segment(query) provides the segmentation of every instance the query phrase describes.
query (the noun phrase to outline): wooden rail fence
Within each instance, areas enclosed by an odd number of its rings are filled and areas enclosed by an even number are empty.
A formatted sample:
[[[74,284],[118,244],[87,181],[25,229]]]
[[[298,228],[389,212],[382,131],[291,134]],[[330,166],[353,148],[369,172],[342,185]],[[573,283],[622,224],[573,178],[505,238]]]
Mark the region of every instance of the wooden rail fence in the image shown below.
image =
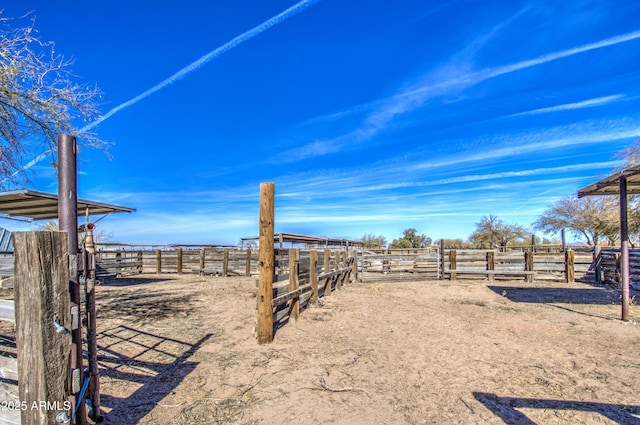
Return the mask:
[[[238,275],[249,276],[258,272],[258,258],[257,251],[249,249],[244,250],[238,249],[222,249],[204,248],[195,250],[191,249],[175,248],[177,249],[149,250],[101,250],[96,252],[96,266],[99,277],[110,277],[142,273],[173,273],[182,274],[197,273],[201,275],[208,274],[223,276]]]
[[[417,279],[449,279],[486,277],[488,279],[521,277],[527,280],[538,279],[562,279],[568,281],[578,279],[595,279],[595,264],[593,250],[571,250],[564,252],[547,248],[543,250],[529,251],[514,250],[510,251],[471,249],[444,249],[438,247],[424,249],[402,250],[366,251],[361,255],[358,267],[363,281]],[[640,275],[640,250],[639,252],[636,272]],[[601,251],[610,257],[607,251]],[[611,268],[611,261],[606,265]]]
[[[275,263],[277,271],[273,278],[272,295],[273,322],[276,329],[290,319],[297,320],[300,312],[310,304],[316,303],[318,299],[330,295],[332,291],[340,289],[343,285],[349,282],[354,270],[355,257],[346,251],[339,250],[309,251],[301,251],[297,249],[277,249],[275,253]]]
[[[271,285],[264,288],[271,294],[271,301],[268,308],[258,316],[259,328],[263,321],[271,324],[271,334],[290,320],[297,320],[301,311],[314,304],[324,297],[330,296],[333,291],[339,290],[356,276],[356,251],[338,250],[310,250],[288,249],[274,249],[274,274],[271,280]]]

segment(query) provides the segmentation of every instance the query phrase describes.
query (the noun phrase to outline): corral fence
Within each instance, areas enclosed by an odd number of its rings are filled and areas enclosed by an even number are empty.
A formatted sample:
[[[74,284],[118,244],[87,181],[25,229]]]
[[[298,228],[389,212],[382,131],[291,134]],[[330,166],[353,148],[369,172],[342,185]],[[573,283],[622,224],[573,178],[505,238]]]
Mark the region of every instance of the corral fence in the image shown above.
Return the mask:
[[[258,250],[244,249],[224,249],[205,247],[196,249],[177,247],[175,248],[151,249],[99,249],[96,253],[96,273],[99,278],[122,276],[143,273],[172,273],[176,274],[195,273],[202,275],[209,274],[221,276],[250,276],[258,273]]]
[[[521,277],[529,281],[536,279],[563,280],[570,282],[576,280],[593,281],[597,283],[620,284],[620,248],[579,247],[563,250],[561,246],[544,245],[546,246],[510,247],[503,249],[451,249],[440,246],[421,249],[394,249],[366,250],[359,256],[358,269],[361,280],[366,282],[381,281],[433,279],[487,278],[489,280]],[[640,282],[640,249],[630,249],[630,267],[632,280]]]
[[[273,277],[272,292],[271,312],[274,329],[281,327],[290,319],[297,320],[301,310],[306,309],[308,305],[318,303],[318,300],[329,295],[351,281],[351,277],[355,277],[355,251],[325,249],[323,250],[274,249],[274,259],[275,273]]]

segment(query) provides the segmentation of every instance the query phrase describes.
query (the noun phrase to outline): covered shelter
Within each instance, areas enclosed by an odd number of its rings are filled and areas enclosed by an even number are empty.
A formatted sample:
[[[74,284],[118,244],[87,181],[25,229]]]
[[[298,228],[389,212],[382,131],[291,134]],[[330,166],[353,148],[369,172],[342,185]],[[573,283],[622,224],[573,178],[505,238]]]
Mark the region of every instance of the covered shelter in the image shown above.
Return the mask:
[[[363,246],[363,242],[353,240],[337,238],[320,237],[288,233],[279,233],[274,235],[274,244],[278,244],[279,248],[283,248],[286,242],[293,246],[296,244],[302,244],[306,247],[350,247]],[[248,242],[260,240],[258,236],[240,238],[242,244]]]
[[[58,195],[50,193],[26,189],[5,192],[0,192],[0,218],[13,219],[25,221],[44,220],[58,219]],[[125,212],[131,213],[137,211],[133,208],[126,207],[82,199],[77,199],[77,217],[88,215],[107,215],[112,213]]]
[[[624,322],[629,320],[630,284],[629,251],[628,228],[628,206],[627,195],[632,194],[640,194],[640,166],[635,166],[616,173],[578,191],[578,197],[593,196],[615,195],[619,196],[620,216],[620,235],[621,249],[620,262],[622,294],[622,309],[621,318]]]

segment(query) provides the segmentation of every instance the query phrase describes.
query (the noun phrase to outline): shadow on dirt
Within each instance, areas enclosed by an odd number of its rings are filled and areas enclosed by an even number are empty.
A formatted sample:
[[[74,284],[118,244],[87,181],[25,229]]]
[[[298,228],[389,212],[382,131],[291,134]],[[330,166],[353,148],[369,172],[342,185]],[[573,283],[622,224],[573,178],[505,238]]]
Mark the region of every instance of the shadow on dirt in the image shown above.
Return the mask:
[[[126,287],[133,286],[150,284],[175,280],[171,278],[137,278],[133,277],[123,278],[109,277],[111,278],[104,278],[100,279],[100,286],[117,287]]]
[[[102,406],[110,411],[105,416],[105,424],[136,424],[157,406],[159,402],[172,393],[175,389],[197,366],[198,362],[189,361],[195,352],[214,335],[208,334],[193,344],[143,331],[129,326],[120,326],[114,329],[99,333],[99,361],[102,377],[126,381],[126,385],[137,389],[124,399],[101,393]],[[134,355],[124,355],[119,351],[126,347],[129,352],[132,346],[136,347]]]
[[[508,425],[538,425],[517,409],[570,410],[597,413],[621,425],[640,425],[640,405],[621,405],[602,403],[565,400],[527,398],[513,397],[500,397],[494,394],[475,392],[473,394],[475,398]]]
[[[163,291],[153,292],[135,291],[137,292],[125,291],[112,291],[98,295],[98,320],[103,319],[126,318],[136,320],[151,320],[155,321],[160,319],[176,317],[187,317],[193,310],[193,303],[194,293],[177,296],[174,292]]]
[[[620,291],[600,287],[586,288],[572,288],[562,287],[558,288],[534,287],[524,287],[502,286],[488,285],[487,287],[497,294],[505,297],[514,302],[523,303],[556,303],[579,304],[587,304],[608,305],[620,303]]]

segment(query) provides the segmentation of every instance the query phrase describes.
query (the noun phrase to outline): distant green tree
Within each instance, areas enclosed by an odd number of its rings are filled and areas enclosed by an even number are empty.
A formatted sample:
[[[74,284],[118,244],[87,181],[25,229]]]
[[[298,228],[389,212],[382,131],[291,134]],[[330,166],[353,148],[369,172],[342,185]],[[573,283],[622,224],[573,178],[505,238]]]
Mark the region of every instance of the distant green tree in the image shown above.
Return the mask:
[[[527,237],[529,233],[524,227],[514,224],[507,224],[494,215],[489,215],[481,218],[480,222],[476,223],[476,229],[473,234],[469,237],[470,241],[482,248],[491,248],[504,247],[513,242]]]
[[[424,248],[432,245],[432,239],[423,234],[418,236],[416,228],[408,228],[403,231],[403,237],[398,239],[393,240],[390,245],[391,248]]]
[[[458,239],[444,239],[444,247],[447,249],[468,249],[473,247],[473,244],[460,238],[456,238]]]
[[[387,241],[385,237],[381,235],[377,236],[372,233],[368,233],[363,235],[361,239],[363,243],[365,248],[379,248],[386,247]]]

